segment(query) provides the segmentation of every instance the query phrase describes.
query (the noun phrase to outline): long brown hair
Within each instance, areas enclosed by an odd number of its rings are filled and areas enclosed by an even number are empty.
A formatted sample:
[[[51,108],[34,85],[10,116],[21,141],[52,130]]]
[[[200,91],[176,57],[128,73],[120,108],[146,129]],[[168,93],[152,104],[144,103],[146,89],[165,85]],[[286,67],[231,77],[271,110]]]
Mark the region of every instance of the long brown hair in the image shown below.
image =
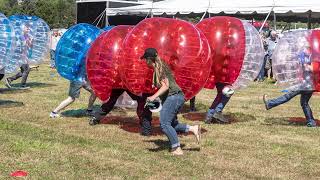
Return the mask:
[[[154,85],[158,87],[161,86],[161,80],[163,80],[167,75],[170,71],[168,66],[163,60],[162,61],[158,55],[156,58],[155,56],[154,63],[155,63],[154,68],[155,73],[156,77],[156,81]]]

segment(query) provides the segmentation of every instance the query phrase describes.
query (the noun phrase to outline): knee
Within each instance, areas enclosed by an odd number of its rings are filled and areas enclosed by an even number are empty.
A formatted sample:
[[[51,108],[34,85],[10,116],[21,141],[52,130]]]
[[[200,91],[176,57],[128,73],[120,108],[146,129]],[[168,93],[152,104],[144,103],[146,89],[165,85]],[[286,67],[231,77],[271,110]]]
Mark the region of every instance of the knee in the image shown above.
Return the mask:
[[[73,97],[69,96],[68,99],[69,102],[74,102],[75,101],[75,97]]]
[[[169,128],[169,125],[164,123],[160,123],[160,127],[163,132],[167,131],[165,130]]]
[[[161,115],[160,117],[160,125],[161,129],[168,128],[170,125],[171,127],[171,123],[167,121],[163,121],[165,120],[161,119]]]
[[[31,69],[30,67],[27,67],[24,72],[25,73],[29,73]]]

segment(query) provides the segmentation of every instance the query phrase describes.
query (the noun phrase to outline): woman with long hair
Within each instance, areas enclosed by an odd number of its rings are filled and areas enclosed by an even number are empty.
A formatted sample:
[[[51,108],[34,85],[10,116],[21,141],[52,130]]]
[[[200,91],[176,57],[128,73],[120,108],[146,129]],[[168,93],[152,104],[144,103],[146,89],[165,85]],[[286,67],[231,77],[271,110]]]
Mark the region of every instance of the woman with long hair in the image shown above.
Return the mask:
[[[153,102],[159,97],[162,101],[162,108],[160,112],[160,123],[161,129],[168,138],[170,142],[171,148],[171,153],[174,155],[183,155],[183,154],[177,134],[177,132],[192,132],[195,136],[198,143],[200,143],[201,133],[201,129],[200,125],[196,125],[192,126],[184,124],[178,122],[177,115],[179,111],[185,102],[185,98],[183,93],[181,89],[176,82],[172,73],[169,67],[164,61],[159,58],[157,51],[153,48],[149,48],[145,50],[144,55],[139,59],[145,59],[148,66],[154,69],[153,80],[153,85],[159,88],[157,92],[153,95],[147,98],[147,101]]]

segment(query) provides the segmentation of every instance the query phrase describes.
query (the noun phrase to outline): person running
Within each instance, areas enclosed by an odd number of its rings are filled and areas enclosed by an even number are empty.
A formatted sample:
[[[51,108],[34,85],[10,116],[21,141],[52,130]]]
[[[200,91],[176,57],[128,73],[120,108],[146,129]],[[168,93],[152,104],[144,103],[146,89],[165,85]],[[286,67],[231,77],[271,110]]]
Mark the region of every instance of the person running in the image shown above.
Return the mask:
[[[316,122],[315,122],[311,108],[309,105],[309,101],[312,96],[314,91],[312,86],[313,82],[312,83],[313,77],[313,69],[311,63],[312,56],[310,47],[306,47],[303,51],[298,54],[299,63],[300,63],[302,69],[303,83],[298,86],[299,87],[294,87],[293,90],[289,90],[288,93],[285,94],[277,98],[272,99],[268,100],[267,95],[263,94],[263,101],[265,105],[266,110],[269,110],[280,105],[285,103],[289,101],[293,98],[298,95],[300,95],[300,104],[305,116],[307,121],[306,125],[308,126],[306,127],[316,127]]]
[[[160,111],[160,127],[164,134],[168,137],[171,147],[171,153],[174,155],[183,155],[183,151],[182,151],[178,137],[177,132],[185,132],[183,133],[191,132],[195,135],[197,142],[200,143],[201,133],[201,129],[200,125],[196,125],[192,126],[185,124],[179,123],[177,116],[178,112],[182,107],[185,101],[184,94],[181,89],[176,82],[172,73],[168,65],[162,60],[160,58],[156,49],[152,48],[147,48],[143,55],[140,59],[145,60],[145,61],[149,67],[154,69],[153,80],[153,85],[159,88],[159,89],[156,93],[149,97],[148,96],[146,100],[151,102],[155,100],[159,97],[163,103],[162,108]]]
[[[68,96],[69,97],[64,100],[50,113],[49,117],[52,118],[56,118],[60,117],[60,116],[59,112],[74,102],[77,97],[79,99],[81,87],[89,92],[90,92],[90,96],[86,113],[88,116],[92,116],[93,114],[93,105],[96,99],[96,96],[93,91],[87,79],[86,79],[82,81],[84,82],[72,81],[70,81],[70,83]]]

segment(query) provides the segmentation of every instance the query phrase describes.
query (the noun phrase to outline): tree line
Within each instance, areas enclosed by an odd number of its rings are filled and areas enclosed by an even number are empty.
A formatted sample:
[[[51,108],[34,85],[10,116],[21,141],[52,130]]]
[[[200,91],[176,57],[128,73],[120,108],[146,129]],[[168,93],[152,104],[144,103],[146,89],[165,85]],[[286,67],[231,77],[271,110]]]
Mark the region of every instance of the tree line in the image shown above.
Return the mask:
[[[76,23],[76,4],[75,0],[0,0],[0,13],[4,14],[8,17],[15,14],[35,15],[45,20],[49,24],[50,28],[66,28],[71,26]]]

